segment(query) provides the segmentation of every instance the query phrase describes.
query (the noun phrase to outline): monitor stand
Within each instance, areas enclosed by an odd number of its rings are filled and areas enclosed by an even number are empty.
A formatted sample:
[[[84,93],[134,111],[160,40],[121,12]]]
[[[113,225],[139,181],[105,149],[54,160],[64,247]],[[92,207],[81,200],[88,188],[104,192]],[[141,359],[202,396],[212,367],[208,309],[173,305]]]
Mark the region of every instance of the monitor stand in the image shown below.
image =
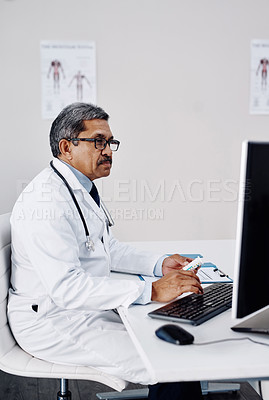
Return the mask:
[[[247,332],[262,333],[269,334],[269,308],[266,308],[253,316],[246,319],[242,322],[230,328],[233,329],[231,330],[242,332]]]

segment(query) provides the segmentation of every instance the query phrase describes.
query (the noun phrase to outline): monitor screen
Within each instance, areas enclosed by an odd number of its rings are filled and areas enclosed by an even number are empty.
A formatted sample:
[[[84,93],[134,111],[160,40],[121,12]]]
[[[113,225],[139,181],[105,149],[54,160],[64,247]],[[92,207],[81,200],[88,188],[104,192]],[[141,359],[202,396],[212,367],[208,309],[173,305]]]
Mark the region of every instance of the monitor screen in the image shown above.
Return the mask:
[[[269,142],[244,142],[242,149],[240,184],[237,229],[233,302],[232,310],[234,318],[241,318],[247,316],[269,305]]]

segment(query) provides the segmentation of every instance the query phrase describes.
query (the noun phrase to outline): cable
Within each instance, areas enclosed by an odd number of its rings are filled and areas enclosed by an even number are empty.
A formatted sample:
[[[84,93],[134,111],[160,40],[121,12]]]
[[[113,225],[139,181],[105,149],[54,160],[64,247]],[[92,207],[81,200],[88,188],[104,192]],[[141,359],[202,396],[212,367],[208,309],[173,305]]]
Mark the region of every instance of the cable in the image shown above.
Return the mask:
[[[264,345],[265,346],[269,346],[269,343],[265,343],[256,341],[248,337],[243,337],[245,338],[233,338],[223,339],[207,342],[197,343],[193,343],[193,344],[198,346],[201,345],[208,345],[222,342],[233,341],[248,340],[256,344]]]

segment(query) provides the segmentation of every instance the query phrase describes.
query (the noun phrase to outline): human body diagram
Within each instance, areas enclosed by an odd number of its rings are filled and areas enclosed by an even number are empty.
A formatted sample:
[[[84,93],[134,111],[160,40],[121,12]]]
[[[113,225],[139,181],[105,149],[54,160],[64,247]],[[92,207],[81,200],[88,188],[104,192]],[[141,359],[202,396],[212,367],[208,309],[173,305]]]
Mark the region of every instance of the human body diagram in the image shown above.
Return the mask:
[[[60,74],[65,80],[65,75],[64,70],[62,64],[58,59],[55,59],[51,61],[49,69],[47,75],[47,79],[49,79],[52,73],[53,78],[53,82],[54,94],[56,95],[60,93]],[[89,86],[91,89],[92,87],[91,83],[89,80],[79,69],[78,71],[72,78],[68,86],[69,89],[75,80],[76,86],[76,95],[77,101],[82,101],[83,97],[83,89],[85,81]]]
[[[51,71],[53,71],[54,92],[55,93],[59,93],[60,89],[60,71],[62,74],[64,79],[65,79],[65,75],[60,61],[56,59],[52,61],[48,72],[47,77],[49,79]]]
[[[269,63],[269,60],[266,58],[262,58],[264,59],[261,59],[258,67],[256,73],[256,75],[258,75],[260,68],[261,70],[261,87],[264,89],[266,89],[267,85],[267,71]]]
[[[91,83],[90,82],[85,75],[82,74],[81,71],[78,71],[77,74],[74,75],[68,86],[69,88],[73,82],[74,81],[76,81],[77,100],[78,101],[82,101],[83,97],[83,84],[85,80],[89,86],[92,87]]]

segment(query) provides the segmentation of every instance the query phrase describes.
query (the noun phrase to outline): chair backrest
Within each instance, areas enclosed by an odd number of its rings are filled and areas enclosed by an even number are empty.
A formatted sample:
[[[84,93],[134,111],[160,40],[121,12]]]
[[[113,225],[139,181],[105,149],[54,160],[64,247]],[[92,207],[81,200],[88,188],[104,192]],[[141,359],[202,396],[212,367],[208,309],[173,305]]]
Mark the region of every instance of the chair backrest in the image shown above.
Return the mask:
[[[6,354],[13,348],[16,343],[10,330],[7,319],[7,300],[10,281],[11,255],[11,242],[10,213],[6,214],[0,215],[0,359]]]

